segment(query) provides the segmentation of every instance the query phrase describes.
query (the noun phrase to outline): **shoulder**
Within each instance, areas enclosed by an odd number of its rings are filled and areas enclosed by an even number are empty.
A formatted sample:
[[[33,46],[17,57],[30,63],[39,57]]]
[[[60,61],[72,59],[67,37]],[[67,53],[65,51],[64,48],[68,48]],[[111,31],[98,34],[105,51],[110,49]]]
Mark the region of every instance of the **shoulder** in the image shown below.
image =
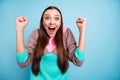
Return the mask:
[[[38,32],[39,34],[39,29],[37,28],[38,29],[34,29],[31,34],[30,37],[37,39],[39,35]]]
[[[72,35],[72,31],[69,29],[71,28],[65,27],[63,29],[63,35],[65,36]]]
[[[39,29],[37,28],[33,30],[32,33],[33,34],[38,34]]]
[[[64,34],[70,31],[71,32],[70,28],[66,27],[64,27],[63,30],[63,34]]]

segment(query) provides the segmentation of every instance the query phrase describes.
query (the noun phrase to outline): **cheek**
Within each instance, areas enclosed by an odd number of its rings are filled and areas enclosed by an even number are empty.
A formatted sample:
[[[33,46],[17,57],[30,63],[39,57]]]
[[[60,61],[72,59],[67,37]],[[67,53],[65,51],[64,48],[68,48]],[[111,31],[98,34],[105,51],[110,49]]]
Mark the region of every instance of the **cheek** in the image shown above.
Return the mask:
[[[57,26],[60,27],[61,26],[61,22],[59,22],[61,21],[57,22]]]
[[[45,21],[43,21],[43,26],[46,27],[47,27],[48,23]]]
[[[46,31],[47,31],[47,25],[44,21],[43,23],[43,26]]]
[[[60,25],[59,23],[58,28],[60,28],[61,24]]]

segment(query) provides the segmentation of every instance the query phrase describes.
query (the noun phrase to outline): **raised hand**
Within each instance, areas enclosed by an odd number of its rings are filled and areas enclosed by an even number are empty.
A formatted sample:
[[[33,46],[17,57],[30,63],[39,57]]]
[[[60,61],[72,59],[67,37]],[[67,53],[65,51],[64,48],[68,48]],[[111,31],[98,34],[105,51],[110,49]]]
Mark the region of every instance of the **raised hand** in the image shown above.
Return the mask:
[[[18,17],[16,19],[16,29],[19,30],[24,30],[25,27],[28,23],[28,19],[26,17],[22,16]]]
[[[25,48],[24,47],[24,29],[25,27],[28,23],[28,19],[26,17],[22,16],[18,17],[16,19],[16,50],[18,53],[22,53],[23,52]]]
[[[77,26],[80,31],[83,30],[85,30],[86,24],[86,19],[84,18],[78,18],[76,21]]]
[[[84,18],[79,18],[76,20],[76,24],[79,30],[80,34],[79,39],[78,48],[82,51],[86,50],[85,49],[85,35],[86,23],[86,19]]]

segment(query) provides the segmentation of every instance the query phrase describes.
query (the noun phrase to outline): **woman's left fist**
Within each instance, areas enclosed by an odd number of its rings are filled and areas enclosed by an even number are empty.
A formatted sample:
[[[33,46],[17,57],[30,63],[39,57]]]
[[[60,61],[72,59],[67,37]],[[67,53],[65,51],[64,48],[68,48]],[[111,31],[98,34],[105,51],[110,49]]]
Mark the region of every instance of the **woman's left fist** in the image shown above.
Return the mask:
[[[84,18],[78,18],[76,21],[77,28],[78,27],[81,31],[81,29],[85,29],[87,20]]]

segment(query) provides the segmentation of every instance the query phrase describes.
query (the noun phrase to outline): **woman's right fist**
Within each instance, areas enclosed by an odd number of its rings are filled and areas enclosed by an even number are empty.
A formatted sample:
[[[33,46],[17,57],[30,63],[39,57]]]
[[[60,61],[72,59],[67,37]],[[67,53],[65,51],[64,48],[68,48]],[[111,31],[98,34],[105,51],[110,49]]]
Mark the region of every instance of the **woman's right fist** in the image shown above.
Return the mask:
[[[28,23],[28,19],[26,17],[22,16],[18,17],[16,19],[16,29],[20,30],[24,30],[25,27]]]

